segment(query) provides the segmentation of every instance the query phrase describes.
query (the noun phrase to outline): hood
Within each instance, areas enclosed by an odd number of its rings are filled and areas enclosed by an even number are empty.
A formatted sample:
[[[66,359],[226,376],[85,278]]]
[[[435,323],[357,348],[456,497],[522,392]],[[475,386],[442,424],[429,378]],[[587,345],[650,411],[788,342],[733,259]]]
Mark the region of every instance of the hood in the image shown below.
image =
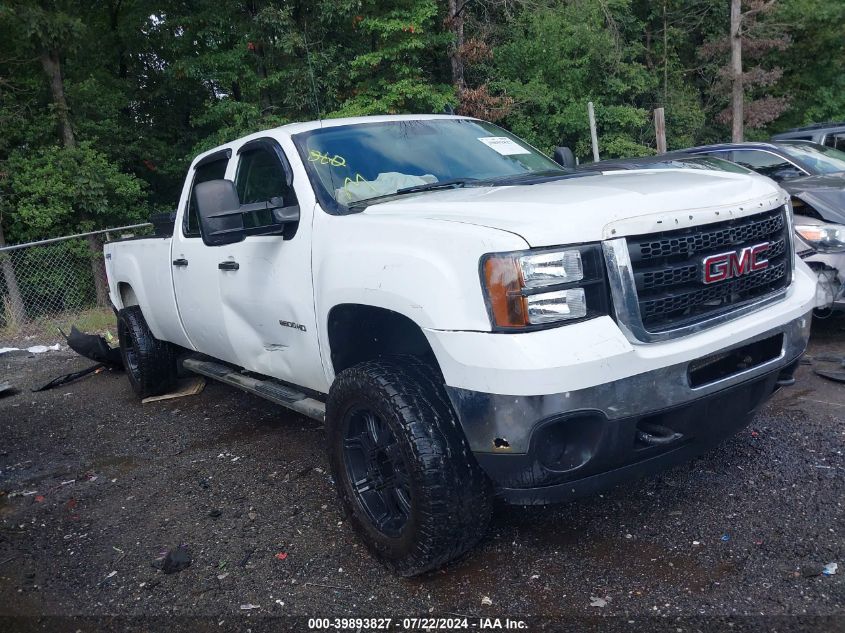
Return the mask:
[[[770,209],[786,202],[786,195],[769,179],[760,176],[713,171],[682,169],[615,171],[537,184],[493,187],[471,187],[422,193],[371,205],[363,212],[370,216],[402,216],[471,224],[503,230],[519,235],[531,246],[548,246],[604,240],[623,236],[656,232],[725,220]]]
[[[845,173],[809,176],[785,181],[780,184],[792,197],[797,198],[810,206],[818,212],[824,220],[841,224],[845,224]],[[800,215],[800,206],[795,211]]]

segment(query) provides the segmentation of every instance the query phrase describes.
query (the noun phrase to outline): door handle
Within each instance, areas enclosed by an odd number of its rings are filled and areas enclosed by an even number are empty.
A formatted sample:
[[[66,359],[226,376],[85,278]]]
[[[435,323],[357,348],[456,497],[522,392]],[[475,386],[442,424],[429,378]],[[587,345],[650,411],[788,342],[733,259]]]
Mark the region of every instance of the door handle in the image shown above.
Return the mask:
[[[188,266],[188,260],[184,258],[179,258],[172,261],[173,266],[186,267]]]
[[[235,271],[239,269],[239,264],[234,261],[229,260],[218,263],[218,268],[221,270],[231,271]]]

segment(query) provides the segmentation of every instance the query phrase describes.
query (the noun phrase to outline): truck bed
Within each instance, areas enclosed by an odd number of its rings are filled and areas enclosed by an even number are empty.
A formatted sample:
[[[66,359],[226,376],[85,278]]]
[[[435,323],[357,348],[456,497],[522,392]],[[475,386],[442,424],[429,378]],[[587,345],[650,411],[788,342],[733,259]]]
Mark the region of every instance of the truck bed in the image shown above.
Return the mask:
[[[104,247],[105,262],[108,273],[110,295],[113,305],[119,310],[130,305],[139,305],[152,332],[156,338],[190,348],[190,343],[181,325],[173,287],[170,237],[153,236],[138,239],[134,238],[107,243]]]

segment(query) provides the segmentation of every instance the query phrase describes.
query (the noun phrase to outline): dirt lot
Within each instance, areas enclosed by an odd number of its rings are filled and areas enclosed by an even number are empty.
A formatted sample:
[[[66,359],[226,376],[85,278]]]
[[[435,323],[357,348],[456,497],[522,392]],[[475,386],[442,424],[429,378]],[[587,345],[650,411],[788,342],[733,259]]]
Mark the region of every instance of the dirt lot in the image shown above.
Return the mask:
[[[259,605],[249,614],[327,616],[461,614],[472,616],[680,616],[756,614],[837,616],[826,627],[845,616],[845,454],[845,386],[819,378],[804,364],[794,387],[779,392],[750,427],[710,454],[656,478],[631,483],[594,498],[548,508],[497,508],[491,530],[480,548],[446,569],[411,581],[393,577],[370,558],[342,519],[327,469],[320,426],[224,386],[210,383],[201,395],[142,406],[135,398],[123,374],[100,374],[48,392],[32,394],[30,388],[91,363],[68,352],[51,352],[36,356],[18,352],[0,357],[0,376],[21,391],[0,401],[0,615],[67,614],[110,615],[205,615],[236,620],[245,614],[242,605]],[[809,355],[845,354],[845,321],[823,322],[816,329]],[[166,575],[152,566],[157,556],[180,543],[188,546],[193,563],[183,572]],[[836,575],[821,575],[823,566],[838,562]]]

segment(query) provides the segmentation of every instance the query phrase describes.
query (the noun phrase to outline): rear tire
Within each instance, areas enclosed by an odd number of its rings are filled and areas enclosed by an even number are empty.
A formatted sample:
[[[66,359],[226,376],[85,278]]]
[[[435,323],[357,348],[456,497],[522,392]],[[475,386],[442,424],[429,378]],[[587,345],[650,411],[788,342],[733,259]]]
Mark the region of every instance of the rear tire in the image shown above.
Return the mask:
[[[125,371],[134,390],[140,398],[164,394],[175,385],[177,377],[177,367],[176,360],[178,348],[170,343],[156,339],[149,329],[139,306],[131,306],[119,311],[117,321],[119,343]]]
[[[489,524],[492,505],[492,486],[478,465],[468,445],[443,387],[441,378],[431,367],[412,357],[369,361],[340,372],[328,396],[326,414],[330,464],[340,499],[352,525],[374,556],[400,576],[413,576],[437,568],[467,552],[482,538]]]

